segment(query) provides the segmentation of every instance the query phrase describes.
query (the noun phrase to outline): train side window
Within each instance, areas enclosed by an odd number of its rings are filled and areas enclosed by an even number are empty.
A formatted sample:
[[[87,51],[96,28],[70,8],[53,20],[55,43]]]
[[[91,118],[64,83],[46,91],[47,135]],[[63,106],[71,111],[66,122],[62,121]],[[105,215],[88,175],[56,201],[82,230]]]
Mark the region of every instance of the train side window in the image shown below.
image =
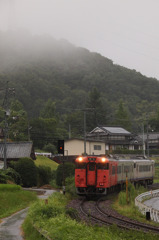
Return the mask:
[[[115,166],[112,166],[112,175],[115,175]]]
[[[123,167],[119,166],[117,168],[117,173],[120,174],[121,174],[122,170],[122,168]]]
[[[136,168],[136,163],[134,163],[134,168]]]

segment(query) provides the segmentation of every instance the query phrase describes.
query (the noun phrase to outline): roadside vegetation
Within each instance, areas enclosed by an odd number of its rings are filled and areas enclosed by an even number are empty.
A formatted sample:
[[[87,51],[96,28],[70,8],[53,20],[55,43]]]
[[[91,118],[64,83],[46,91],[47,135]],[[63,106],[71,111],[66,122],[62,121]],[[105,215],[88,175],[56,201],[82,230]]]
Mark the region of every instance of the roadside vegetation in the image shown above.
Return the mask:
[[[70,194],[63,195],[59,193],[54,193],[48,200],[48,204],[41,200],[38,201],[38,203],[32,205],[30,209],[29,208],[29,213],[23,225],[26,240],[41,240],[42,238],[38,232],[37,234],[37,229],[42,230],[44,234],[52,239],[61,240],[72,240],[76,239],[81,240],[97,240],[102,239],[109,240],[113,239],[114,240],[128,240],[126,239],[137,240],[146,239],[153,240],[157,240],[159,237],[152,234],[147,234],[135,231],[124,231],[119,229],[115,226],[109,227],[100,227],[96,225],[94,226],[84,223],[79,220],[77,212],[73,209],[67,209],[67,205],[70,200]],[[76,221],[75,216],[77,219]]]
[[[25,191],[19,186],[11,184],[0,184],[0,219],[1,219],[10,215],[20,210],[25,208],[31,204],[32,202],[37,200],[37,197],[35,193],[27,191]]]

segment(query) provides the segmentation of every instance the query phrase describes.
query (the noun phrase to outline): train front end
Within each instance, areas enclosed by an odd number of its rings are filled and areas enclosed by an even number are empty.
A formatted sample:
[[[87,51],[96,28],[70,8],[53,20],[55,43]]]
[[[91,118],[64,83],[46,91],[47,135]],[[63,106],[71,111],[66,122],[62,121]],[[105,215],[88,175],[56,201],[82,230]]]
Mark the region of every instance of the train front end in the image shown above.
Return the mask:
[[[76,190],[78,195],[106,195],[107,193],[108,184],[109,166],[109,161],[106,157],[86,156],[78,157],[75,162],[76,162],[75,177],[75,182]]]

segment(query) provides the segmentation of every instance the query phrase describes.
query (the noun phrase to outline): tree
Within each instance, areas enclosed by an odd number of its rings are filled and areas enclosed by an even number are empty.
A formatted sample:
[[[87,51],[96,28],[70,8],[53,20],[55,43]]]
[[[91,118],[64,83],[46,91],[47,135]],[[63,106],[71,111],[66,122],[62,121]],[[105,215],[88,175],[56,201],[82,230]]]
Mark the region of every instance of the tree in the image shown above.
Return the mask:
[[[96,87],[95,86],[89,94],[89,97],[86,105],[88,109],[88,112],[86,109],[87,119],[87,128],[88,130],[92,130],[95,127],[99,125],[105,125],[106,123],[106,112],[103,106],[100,93]]]
[[[43,110],[42,108],[40,115],[42,118],[55,118],[55,111],[56,107],[55,106],[55,101],[54,103],[51,99],[47,99],[49,100],[45,103]]]
[[[129,114],[127,110],[124,105],[123,101],[121,100],[120,100],[117,111],[116,111],[114,124],[118,126],[120,126],[128,130],[131,130],[131,122],[129,116]]]
[[[24,141],[28,140],[28,119],[27,114],[23,107],[23,106],[18,100],[14,100],[11,104],[10,111],[10,116],[9,116],[7,121],[8,123],[8,134],[10,139],[16,141]]]

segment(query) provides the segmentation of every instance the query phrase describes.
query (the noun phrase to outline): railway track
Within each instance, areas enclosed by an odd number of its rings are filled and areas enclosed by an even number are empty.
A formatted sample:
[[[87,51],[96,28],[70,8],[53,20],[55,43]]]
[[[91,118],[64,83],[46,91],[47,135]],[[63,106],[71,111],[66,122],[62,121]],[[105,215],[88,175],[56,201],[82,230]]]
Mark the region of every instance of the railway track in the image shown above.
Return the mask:
[[[80,206],[79,208],[81,212],[89,222],[94,223],[101,225],[105,225],[109,226],[115,224],[119,227],[127,230],[131,230],[133,229],[137,231],[149,232],[157,234],[159,234],[159,227],[152,226],[147,224],[143,223],[133,220],[127,218],[116,213],[108,207],[106,207],[110,205],[106,203],[110,201],[106,200],[104,206],[107,206],[105,207],[101,207],[101,200],[100,200],[96,202],[91,201],[93,202],[86,201],[85,199],[81,201]]]

